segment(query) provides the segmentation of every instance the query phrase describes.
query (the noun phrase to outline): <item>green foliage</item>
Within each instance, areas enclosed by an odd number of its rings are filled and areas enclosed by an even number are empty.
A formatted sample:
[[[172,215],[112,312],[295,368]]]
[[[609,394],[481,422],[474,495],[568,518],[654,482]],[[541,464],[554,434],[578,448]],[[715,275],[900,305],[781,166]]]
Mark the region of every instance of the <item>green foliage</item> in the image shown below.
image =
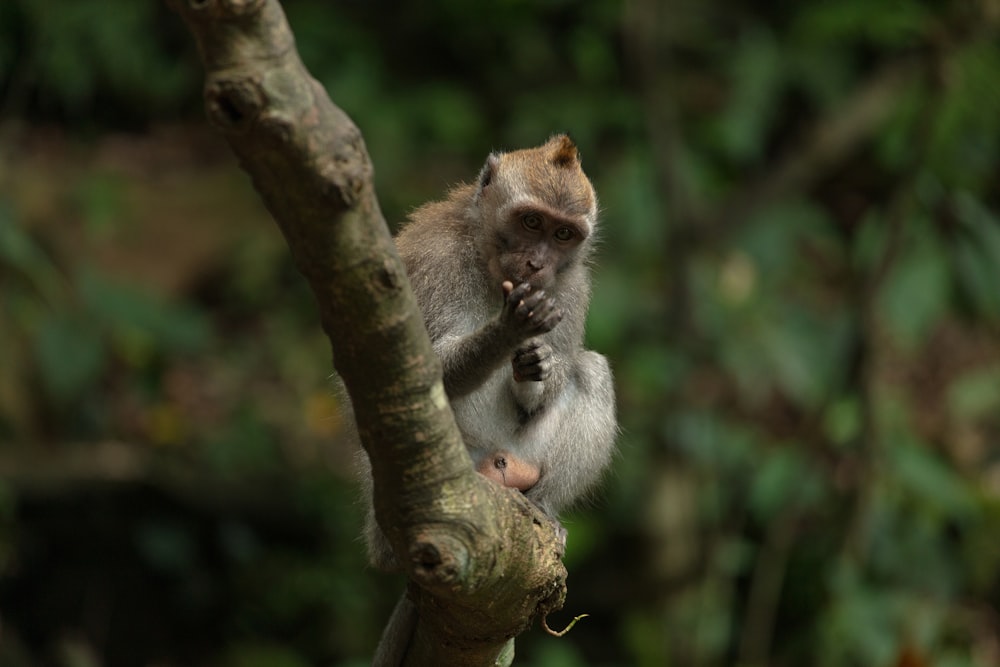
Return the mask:
[[[284,1],[305,64],[363,130],[375,164],[381,202],[390,220],[476,173],[487,151],[537,143],[556,130],[573,134],[600,195],[603,216],[587,344],[610,355],[618,388],[622,451],[605,491],[567,520],[572,613],[592,614],[561,641],[533,633],[519,639],[515,665],[984,665],[999,633],[994,611],[1000,603],[1000,474],[995,457],[1000,439],[1000,86],[1000,28],[990,3],[844,0],[789,3],[672,3],[668,17],[658,3],[588,2],[410,3],[333,3]],[[23,181],[0,195],[0,439],[52,462],[119,439],[164,465],[171,489],[189,477],[227,497],[231,485],[254,484],[262,517],[226,516],[208,527],[203,499],[181,517],[142,511],[127,532],[131,558],[180,592],[166,628],[202,601],[223,595],[205,663],[229,667],[364,664],[400,587],[364,574],[348,457],[331,445],[339,428],[327,383],[329,354],[307,293],[280,244],[225,206],[193,221],[164,209],[193,190],[166,191],[171,170],[202,174],[197,151],[176,167],[135,136],[130,169],[88,165],[47,198]],[[72,134],[193,119],[201,125],[191,41],[159,2],[17,0],[0,5],[0,105],[25,123],[61,121]],[[166,288],[147,285],[61,238],[67,232],[105,249],[147,232],[146,217],[191,242],[208,220],[233,220],[228,242]],[[0,493],[0,575],[18,580],[12,563],[31,562],[26,484],[17,475]],[[44,634],[61,663],[93,664],[102,633],[56,616],[46,626],[73,628],[82,641]],[[10,607],[0,578],[5,637],[35,631]],[[16,174],[35,154],[15,141],[0,168]],[[27,665],[33,651],[8,641],[0,656]],[[151,185],[140,206],[130,184],[145,177]],[[98,506],[117,522],[129,506]],[[299,521],[316,541],[288,537]],[[187,246],[166,256],[181,267]]]
[[[177,26],[163,24],[167,14],[165,8],[157,3],[122,0],[59,0],[43,3],[16,0],[6,4],[0,30],[0,85],[17,111],[64,115],[79,121],[92,117],[111,119],[147,114],[150,108],[175,108],[190,104],[197,77],[189,59],[167,46],[177,31]],[[113,109],[106,105],[107,100],[115,101]]]

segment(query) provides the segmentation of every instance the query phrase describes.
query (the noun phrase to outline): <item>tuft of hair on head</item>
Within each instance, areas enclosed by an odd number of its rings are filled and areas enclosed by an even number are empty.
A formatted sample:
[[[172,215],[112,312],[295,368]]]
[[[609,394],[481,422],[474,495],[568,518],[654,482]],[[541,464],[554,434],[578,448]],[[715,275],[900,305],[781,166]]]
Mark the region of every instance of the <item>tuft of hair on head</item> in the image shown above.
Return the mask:
[[[551,155],[551,163],[560,167],[568,167],[578,162],[579,158],[577,147],[569,136],[566,133],[552,136],[548,143],[553,146],[553,151]]]

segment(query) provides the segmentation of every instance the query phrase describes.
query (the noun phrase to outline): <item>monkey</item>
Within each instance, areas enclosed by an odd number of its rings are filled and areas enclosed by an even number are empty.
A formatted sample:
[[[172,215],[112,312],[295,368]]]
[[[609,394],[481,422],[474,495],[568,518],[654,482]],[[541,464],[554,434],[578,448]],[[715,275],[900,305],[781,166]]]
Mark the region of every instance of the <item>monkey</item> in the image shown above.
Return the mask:
[[[583,171],[577,146],[566,134],[558,134],[539,147],[489,155],[475,181],[452,188],[443,200],[428,203],[412,211],[395,238],[433,347],[442,364],[443,383],[462,436],[477,471],[496,482],[519,490],[555,520],[559,512],[593,488],[613,456],[617,425],[612,375],[606,357],[584,348],[584,327],[590,296],[589,262],[595,242],[598,206],[594,188]],[[367,509],[365,535],[370,562],[379,570],[399,569],[387,539],[375,523],[368,456],[361,456]]]

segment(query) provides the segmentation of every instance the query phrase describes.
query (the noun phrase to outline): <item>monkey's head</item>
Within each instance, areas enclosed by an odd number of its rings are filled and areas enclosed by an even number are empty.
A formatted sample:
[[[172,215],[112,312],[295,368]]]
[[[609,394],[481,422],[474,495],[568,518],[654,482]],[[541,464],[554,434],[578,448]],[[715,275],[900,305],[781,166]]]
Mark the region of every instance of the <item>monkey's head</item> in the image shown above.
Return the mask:
[[[576,146],[566,134],[552,136],[543,146],[506,153],[492,153],[480,173],[473,207],[475,220],[483,227],[475,231],[479,251],[490,275],[498,283],[509,279],[514,285],[529,281],[535,289],[552,287],[561,271],[579,261],[589,250],[597,216],[597,203],[594,189],[583,171]]]

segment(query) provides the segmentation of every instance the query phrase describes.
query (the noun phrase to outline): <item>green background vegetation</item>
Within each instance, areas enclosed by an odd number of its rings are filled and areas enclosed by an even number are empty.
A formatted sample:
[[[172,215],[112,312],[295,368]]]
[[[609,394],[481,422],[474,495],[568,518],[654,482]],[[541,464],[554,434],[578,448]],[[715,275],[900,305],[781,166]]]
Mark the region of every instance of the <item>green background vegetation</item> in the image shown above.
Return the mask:
[[[288,0],[285,4],[306,65],[362,129],[373,157],[383,208],[390,220],[476,173],[488,150],[536,145],[557,130],[573,134],[601,197],[604,218],[588,344],[612,358],[619,396],[622,453],[595,501],[568,517],[570,594],[563,616],[590,613],[563,641],[534,632],[518,641],[519,665],[983,667],[1000,664],[1000,131],[1000,5],[995,0],[567,1],[482,3]],[[358,538],[360,516],[328,376],[332,368],[310,296],[243,174],[200,114],[200,70],[180,21],[154,0],[8,0],[0,4],[0,625],[0,665],[285,667],[364,664],[402,583],[366,570]]]

